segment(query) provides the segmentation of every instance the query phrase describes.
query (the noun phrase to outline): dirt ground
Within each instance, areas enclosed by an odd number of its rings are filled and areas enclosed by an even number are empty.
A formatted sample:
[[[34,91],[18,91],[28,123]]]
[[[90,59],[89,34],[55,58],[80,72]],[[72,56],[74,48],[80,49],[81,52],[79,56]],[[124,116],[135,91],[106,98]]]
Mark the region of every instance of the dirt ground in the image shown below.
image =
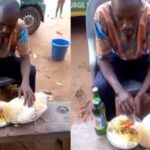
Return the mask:
[[[69,100],[70,98],[69,99],[70,92],[68,92],[70,88],[70,72],[71,62],[70,64],[71,59],[70,52],[71,54],[70,46],[69,48],[66,55],[65,60],[60,62],[51,60],[51,45],[50,43],[51,39],[56,38],[64,38],[69,40],[70,41],[70,17],[66,17],[62,19],[57,18],[55,19],[48,18],[43,25],[42,23],[38,31],[34,34],[30,36],[30,40],[32,51],[31,57],[32,63],[36,66],[37,72],[36,89],[37,91],[44,90],[52,92],[54,96],[54,100],[59,100],[63,101],[65,100]]]
[[[54,99],[55,100],[60,101],[58,100],[63,101],[70,100],[70,92],[68,92],[70,88],[70,78],[71,56],[71,51],[69,46],[69,48],[66,55],[65,60],[61,62],[53,61],[51,58],[51,42],[50,44],[51,39],[56,38],[64,38],[70,41],[70,2],[68,1],[65,2],[62,15],[63,19],[58,18],[52,19],[55,15],[55,11],[57,4],[57,0],[56,2],[52,2],[48,0],[45,0],[46,6],[45,18],[45,22],[40,24],[41,25],[37,32],[30,36],[30,40],[32,51],[31,58],[32,62],[36,67],[37,70],[36,91],[45,90],[53,93]]]
[[[71,77],[72,81],[71,83],[73,96],[72,94],[72,123],[84,121],[91,119],[92,119],[91,108],[91,98],[92,100],[91,93],[91,84],[92,86],[91,80],[89,63],[88,56],[88,51],[86,34],[85,27],[85,18],[81,17],[82,18],[73,18],[71,21],[71,34],[72,44],[71,51],[72,49],[71,58],[71,71],[72,75]]]

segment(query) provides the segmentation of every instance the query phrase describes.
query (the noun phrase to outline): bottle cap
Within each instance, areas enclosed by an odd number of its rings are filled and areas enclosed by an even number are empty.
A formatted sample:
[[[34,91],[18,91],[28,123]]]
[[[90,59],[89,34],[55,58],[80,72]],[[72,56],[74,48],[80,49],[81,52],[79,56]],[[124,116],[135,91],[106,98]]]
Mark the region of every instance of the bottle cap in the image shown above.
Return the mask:
[[[98,90],[98,88],[97,87],[93,87],[92,91],[95,92],[99,91]]]

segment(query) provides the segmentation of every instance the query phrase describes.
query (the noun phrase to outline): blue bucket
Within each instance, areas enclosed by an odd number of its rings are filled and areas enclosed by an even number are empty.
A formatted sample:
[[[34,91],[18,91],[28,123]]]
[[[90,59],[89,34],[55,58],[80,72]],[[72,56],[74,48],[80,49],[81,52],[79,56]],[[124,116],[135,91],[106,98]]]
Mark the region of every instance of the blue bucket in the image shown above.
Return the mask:
[[[52,45],[51,50],[52,51],[51,56],[53,60],[60,61],[64,60],[67,49],[70,44],[69,41],[68,41],[64,39],[52,39],[51,44]]]

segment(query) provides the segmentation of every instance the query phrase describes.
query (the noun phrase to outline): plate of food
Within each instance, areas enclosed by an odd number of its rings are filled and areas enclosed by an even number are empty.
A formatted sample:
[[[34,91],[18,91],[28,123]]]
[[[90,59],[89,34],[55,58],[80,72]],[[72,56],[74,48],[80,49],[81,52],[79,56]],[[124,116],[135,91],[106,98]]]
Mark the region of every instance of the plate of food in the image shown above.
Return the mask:
[[[138,147],[138,131],[134,128],[133,127],[133,126],[135,122],[130,118],[125,115],[120,115],[118,116],[113,119],[108,123],[107,134],[108,135],[106,135],[109,142],[115,147],[119,149],[131,149],[136,147],[137,145]]]

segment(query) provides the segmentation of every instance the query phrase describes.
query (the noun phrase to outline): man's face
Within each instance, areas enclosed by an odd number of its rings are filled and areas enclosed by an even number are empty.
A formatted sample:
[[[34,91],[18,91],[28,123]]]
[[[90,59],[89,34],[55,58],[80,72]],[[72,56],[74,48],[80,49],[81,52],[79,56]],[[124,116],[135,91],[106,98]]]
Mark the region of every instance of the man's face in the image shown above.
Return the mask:
[[[138,27],[139,19],[139,17],[140,13],[139,15],[140,5],[141,5],[140,0],[112,0],[112,6],[113,16],[115,21],[119,28],[120,32],[126,36],[130,36],[136,32]]]
[[[8,35],[12,32],[15,27],[15,24],[5,23],[7,22],[0,21],[0,35],[4,35],[2,36]]]
[[[18,19],[18,17],[16,16],[11,15],[8,13],[6,13],[4,14],[1,10],[0,8],[0,12],[1,12],[3,13],[0,13],[0,36],[5,36],[6,34],[6,36],[10,34],[14,29],[17,21]]]

